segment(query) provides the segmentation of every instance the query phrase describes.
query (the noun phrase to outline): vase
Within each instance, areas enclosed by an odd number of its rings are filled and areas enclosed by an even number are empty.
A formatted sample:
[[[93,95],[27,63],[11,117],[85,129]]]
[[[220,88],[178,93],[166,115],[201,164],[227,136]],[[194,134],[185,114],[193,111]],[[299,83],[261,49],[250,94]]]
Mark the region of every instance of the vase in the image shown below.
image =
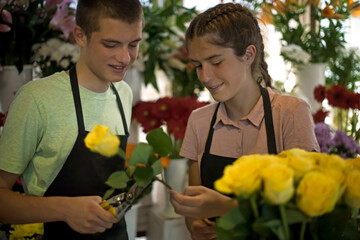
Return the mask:
[[[297,83],[296,92],[298,93],[299,97],[307,101],[310,106],[312,112],[316,112],[321,106],[321,103],[317,102],[314,97],[314,89],[319,85],[325,86],[325,69],[327,65],[326,63],[312,63],[310,64],[298,66],[295,75],[296,73],[296,85]]]
[[[14,98],[16,93],[21,86],[28,82],[32,80],[33,65],[24,65],[23,70],[19,75],[16,66],[3,66],[3,68],[0,72],[0,112],[4,112],[4,113],[8,111],[10,105]]]
[[[169,165],[164,169],[164,177],[165,181],[174,191],[183,193],[186,184],[188,173],[188,159],[184,158],[179,158],[181,159],[171,159],[171,161]],[[179,218],[183,216],[176,214],[170,201],[169,194],[166,194],[166,200],[165,207],[162,213],[163,216],[167,218]]]

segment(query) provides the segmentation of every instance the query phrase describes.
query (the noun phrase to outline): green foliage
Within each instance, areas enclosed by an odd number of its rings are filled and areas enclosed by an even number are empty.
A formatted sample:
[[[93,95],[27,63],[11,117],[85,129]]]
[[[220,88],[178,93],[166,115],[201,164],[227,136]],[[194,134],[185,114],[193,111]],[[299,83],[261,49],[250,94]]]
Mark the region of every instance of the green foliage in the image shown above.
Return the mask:
[[[217,219],[216,224],[216,232],[219,240],[229,240],[246,239],[259,240],[263,239],[272,240],[287,240],[286,231],[282,222],[280,211],[280,206],[272,205],[262,200],[257,202],[260,214],[257,219],[251,210],[250,198],[237,198],[238,204],[238,208],[233,209],[225,215]],[[292,202],[283,205],[286,214],[287,224],[290,230],[289,240],[296,240],[300,239],[313,240],[357,240],[360,232],[356,229],[360,226],[360,219],[355,218],[357,213],[352,213],[351,208],[339,203],[333,211],[320,217],[312,218],[308,217],[298,210]]]
[[[144,60],[144,81],[145,85],[151,84],[158,91],[158,86],[155,74],[156,70],[162,70],[173,83],[173,91],[176,96],[192,96],[196,91],[204,89],[202,85],[198,79],[194,68],[189,68],[187,56],[179,50],[184,44],[184,35],[186,28],[186,24],[197,15],[195,8],[186,8],[182,6],[182,0],[166,0],[163,7],[159,7],[155,4],[151,4],[156,1],[143,2],[144,17],[145,15],[144,40],[140,47],[140,55]]]
[[[120,156],[128,162],[128,168],[124,171],[117,171],[111,174],[105,183],[111,188],[104,194],[103,198],[106,199],[112,195],[116,189],[129,189],[135,181],[140,186],[144,186],[148,183],[157,179],[156,176],[162,172],[161,157],[169,155],[172,149],[172,142],[170,136],[164,132],[162,128],[158,128],[148,132],[147,137],[148,143],[139,143],[132,151],[130,158],[127,158],[125,153],[120,148],[118,155]],[[144,193],[138,198],[140,198],[146,194]]]

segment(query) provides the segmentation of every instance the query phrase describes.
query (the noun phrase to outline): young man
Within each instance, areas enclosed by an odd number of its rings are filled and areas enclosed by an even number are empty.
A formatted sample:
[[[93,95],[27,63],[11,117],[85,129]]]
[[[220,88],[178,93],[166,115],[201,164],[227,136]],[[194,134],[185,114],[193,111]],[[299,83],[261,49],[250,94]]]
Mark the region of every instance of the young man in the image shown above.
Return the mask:
[[[75,68],[67,72],[61,72],[44,79],[27,84],[20,90],[10,108],[6,124],[0,142],[0,222],[16,224],[44,222],[44,239],[128,239],[124,220],[119,221],[100,206],[102,196],[107,188],[105,181],[112,172],[124,168],[124,161],[118,157],[106,158],[91,152],[84,146],[84,138],[96,123],[106,125],[121,138],[121,147],[125,149],[128,133],[128,128],[131,118],[132,94],[130,88],[122,79],[137,56],[143,25],[143,14],[141,5],[138,0],[79,0],[76,15],[75,39],[81,50],[80,58]],[[20,175],[26,195],[15,193],[11,189]]]

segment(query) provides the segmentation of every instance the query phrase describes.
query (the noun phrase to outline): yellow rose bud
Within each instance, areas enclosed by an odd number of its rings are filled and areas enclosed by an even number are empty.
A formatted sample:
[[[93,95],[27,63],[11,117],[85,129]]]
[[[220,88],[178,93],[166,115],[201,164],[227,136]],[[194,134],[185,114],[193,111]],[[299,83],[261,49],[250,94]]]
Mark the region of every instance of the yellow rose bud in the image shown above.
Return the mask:
[[[87,148],[89,148],[91,151],[96,152],[107,157],[110,157],[116,155],[119,150],[120,141],[119,138],[110,131],[109,128],[101,125],[95,125],[92,131],[88,133],[84,141]]]
[[[356,169],[354,169],[347,173],[346,184],[347,186],[345,191],[344,198],[347,205],[354,208],[360,208],[360,170]]]
[[[300,182],[298,187],[296,191],[296,203],[297,207],[307,215],[313,217],[320,216],[333,210],[338,197],[339,191],[339,185],[331,178],[319,172],[310,172],[305,175]]]
[[[262,171],[262,175],[264,182],[264,193],[265,197],[270,203],[278,205],[285,203],[293,196],[294,190],[294,173],[292,169],[285,165],[281,164],[276,164],[276,163],[269,166]]]
[[[256,158],[247,157],[245,160],[239,161],[225,168],[223,176],[219,180],[215,181],[214,185],[215,189],[226,194],[234,194],[238,196],[248,196],[252,194],[256,191],[261,187],[260,166],[261,166],[259,162]]]

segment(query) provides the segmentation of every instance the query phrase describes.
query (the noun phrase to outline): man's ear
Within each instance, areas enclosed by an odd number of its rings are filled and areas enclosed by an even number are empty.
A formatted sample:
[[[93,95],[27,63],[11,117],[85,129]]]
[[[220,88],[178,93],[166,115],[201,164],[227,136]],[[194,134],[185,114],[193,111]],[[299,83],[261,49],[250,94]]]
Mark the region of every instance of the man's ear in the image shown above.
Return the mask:
[[[245,53],[244,58],[249,64],[252,64],[253,60],[254,61],[256,54],[257,49],[256,48],[254,45],[249,45],[246,49]]]
[[[81,47],[85,46],[87,42],[87,40],[86,36],[84,32],[80,26],[76,25],[73,32],[74,32],[74,37],[77,44]]]

